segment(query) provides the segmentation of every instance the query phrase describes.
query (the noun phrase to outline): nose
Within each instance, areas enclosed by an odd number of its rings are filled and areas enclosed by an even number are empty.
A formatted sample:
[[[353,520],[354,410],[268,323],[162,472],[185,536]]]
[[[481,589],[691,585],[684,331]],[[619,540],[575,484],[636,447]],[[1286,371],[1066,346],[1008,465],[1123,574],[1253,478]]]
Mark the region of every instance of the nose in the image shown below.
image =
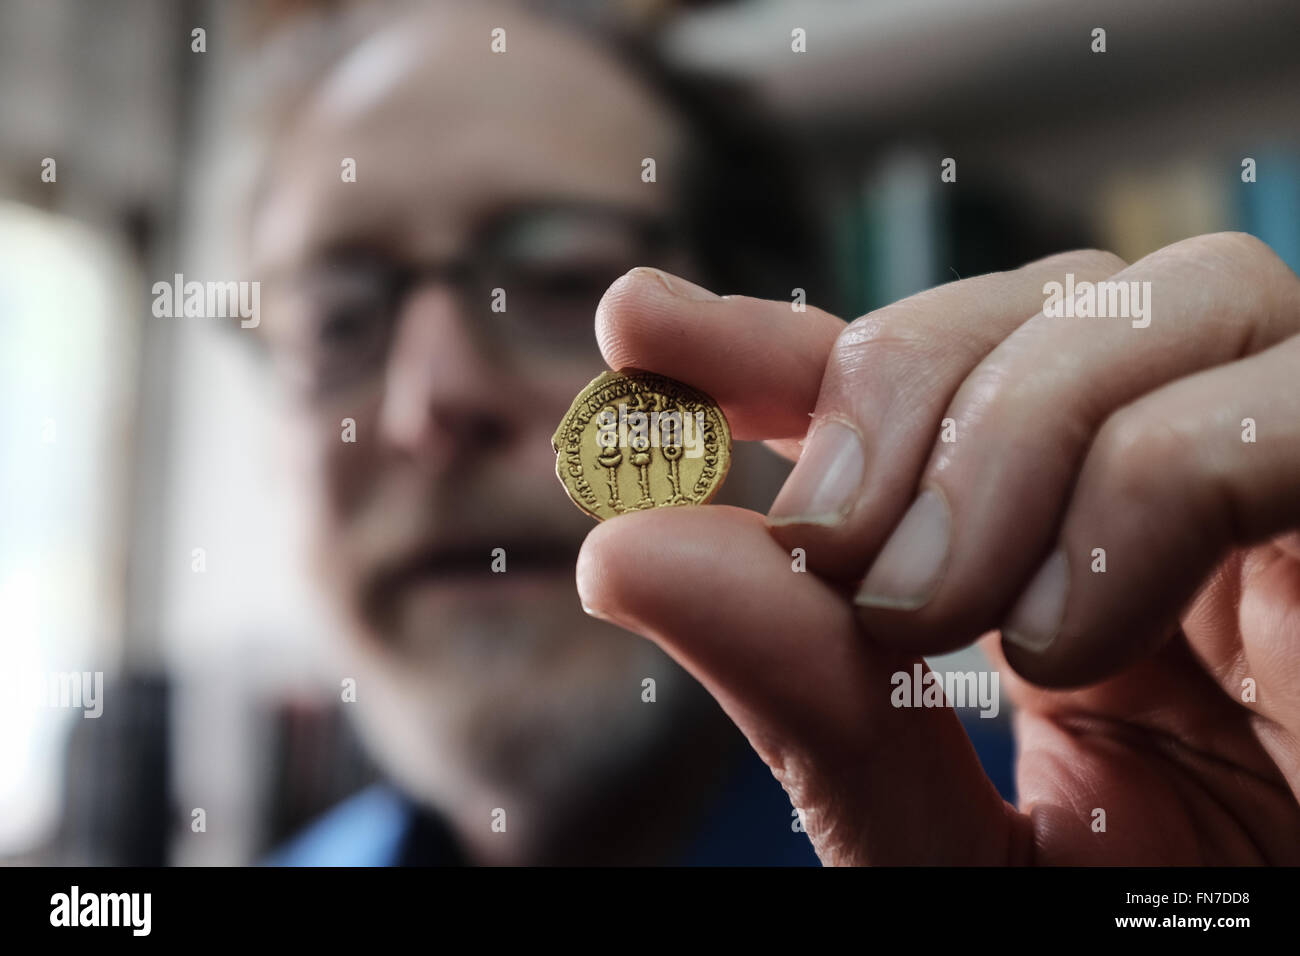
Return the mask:
[[[399,317],[386,370],[379,424],[387,446],[438,472],[448,470],[472,457],[507,444],[518,431],[517,404],[510,401],[511,393],[500,366],[481,337],[470,327],[454,291],[444,284],[426,284],[410,294]]]

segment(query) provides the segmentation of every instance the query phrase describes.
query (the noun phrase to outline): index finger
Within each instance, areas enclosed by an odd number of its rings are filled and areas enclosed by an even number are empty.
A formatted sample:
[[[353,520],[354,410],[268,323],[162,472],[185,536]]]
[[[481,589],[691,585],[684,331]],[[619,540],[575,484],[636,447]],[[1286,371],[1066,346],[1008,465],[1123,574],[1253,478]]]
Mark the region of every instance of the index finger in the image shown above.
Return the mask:
[[[611,369],[640,368],[677,379],[711,395],[722,407],[737,440],[778,440],[804,437],[816,402],[828,356],[845,322],[812,306],[797,312],[791,303],[736,296],[721,297],[687,281],[651,268],[636,268],[617,280],[606,292],[596,311],[595,330],[602,353]]]

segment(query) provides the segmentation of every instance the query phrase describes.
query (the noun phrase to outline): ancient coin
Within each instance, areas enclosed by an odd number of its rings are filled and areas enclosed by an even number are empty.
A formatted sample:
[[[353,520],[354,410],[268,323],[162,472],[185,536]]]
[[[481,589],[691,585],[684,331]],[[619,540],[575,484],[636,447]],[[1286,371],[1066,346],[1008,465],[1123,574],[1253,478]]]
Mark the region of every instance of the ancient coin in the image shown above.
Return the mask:
[[[731,462],[731,433],[721,409],[708,395],[667,377],[643,371],[627,369],[602,373],[579,393],[551,440],[557,456],[556,471],[570,498],[582,510],[600,520],[635,510],[708,502],[720,488]]]

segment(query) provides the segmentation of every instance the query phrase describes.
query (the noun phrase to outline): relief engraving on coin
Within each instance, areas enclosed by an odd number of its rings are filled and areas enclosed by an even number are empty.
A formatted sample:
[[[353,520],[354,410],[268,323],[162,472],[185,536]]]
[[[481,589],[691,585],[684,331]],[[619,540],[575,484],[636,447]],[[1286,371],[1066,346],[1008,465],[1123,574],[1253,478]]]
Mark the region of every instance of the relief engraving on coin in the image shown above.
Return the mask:
[[[731,463],[731,431],[721,410],[708,395],[665,376],[637,370],[605,371],[578,394],[551,441],[557,456],[556,471],[569,496],[579,508],[600,521],[629,511],[709,502],[720,487]]]

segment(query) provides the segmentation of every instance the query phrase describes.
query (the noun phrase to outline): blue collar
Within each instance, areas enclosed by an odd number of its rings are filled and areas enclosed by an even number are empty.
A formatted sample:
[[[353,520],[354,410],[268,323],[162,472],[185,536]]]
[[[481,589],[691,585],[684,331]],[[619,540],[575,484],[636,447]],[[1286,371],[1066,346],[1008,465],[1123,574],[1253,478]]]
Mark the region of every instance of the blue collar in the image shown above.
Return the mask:
[[[376,784],[338,805],[264,860],[266,865],[291,866],[333,866],[462,865],[466,862],[446,823],[435,814],[424,811],[390,784]],[[667,863],[682,866],[820,866],[807,835],[796,829],[796,818],[786,793],[756,754],[746,745],[744,754],[683,850]]]

